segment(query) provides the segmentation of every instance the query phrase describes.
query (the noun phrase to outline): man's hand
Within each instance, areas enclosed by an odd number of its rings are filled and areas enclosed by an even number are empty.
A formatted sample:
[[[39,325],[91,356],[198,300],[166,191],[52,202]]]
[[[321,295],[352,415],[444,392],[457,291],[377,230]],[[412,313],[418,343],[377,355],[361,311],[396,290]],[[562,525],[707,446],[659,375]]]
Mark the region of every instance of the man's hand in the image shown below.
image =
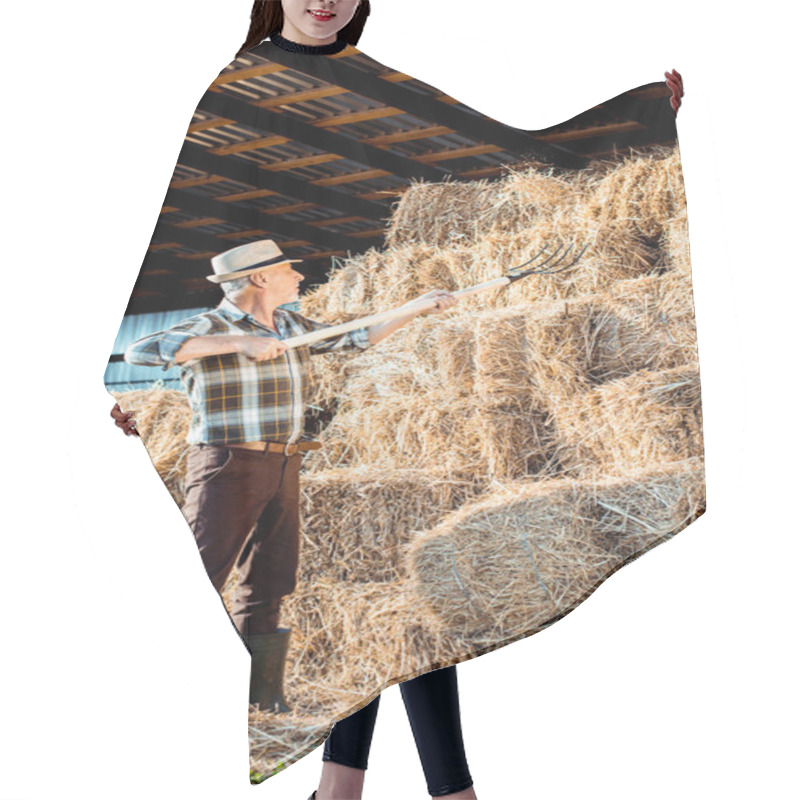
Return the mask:
[[[684,94],[682,76],[673,68],[672,73],[665,72],[667,86],[669,87],[672,92],[670,103],[676,115],[681,104],[681,99]]]
[[[133,412],[123,412],[117,402],[109,414],[114,418],[116,426],[124,431],[125,435],[132,435],[141,436],[136,428],[136,423],[133,417]]]
[[[239,353],[255,361],[262,361],[271,360],[277,357],[287,350],[288,348],[284,341],[265,337],[247,336],[237,337],[243,341],[237,343]]]
[[[434,313],[440,313],[455,305],[459,299],[446,290],[433,290],[410,301],[405,305],[411,305],[427,299],[436,299],[437,303],[436,307],[420,311],[418,315],[422,316]]]

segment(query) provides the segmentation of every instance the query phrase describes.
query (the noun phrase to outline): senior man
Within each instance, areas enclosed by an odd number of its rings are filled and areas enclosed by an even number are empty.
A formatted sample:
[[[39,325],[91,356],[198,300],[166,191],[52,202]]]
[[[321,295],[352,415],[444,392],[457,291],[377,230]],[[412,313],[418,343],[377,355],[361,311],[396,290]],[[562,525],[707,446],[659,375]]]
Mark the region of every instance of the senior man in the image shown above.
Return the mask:
[[[357,352],[374,345],[418,315],[443,312],[458,300],[446,290],[433,290],[409,302],[435,298],[438,306],[291,349],[281,340],[332,325],[316,322],[280,306],[297,299],[303,275],[291,266],[302,260],[287,258],[273,240],[262,240],[228,250],[211,259],[214,274],[206,277],[223,288],[225,296],[215,309],[192,316],[171,327],[135,341],[125,350],[126,363],[169,367],[178,363],[191,407],[183,514],[193,531],[205,569],[220,595],[235,564],[240,574],[239,592],[233,603],[231,618],[251,655],[250,702],[272,712],[290,711],[283,696],[283,672],[291,629],[277,627],[281,600],[295,589],[299,542],[299,472],[303,451],[319,448],[320,442],[301,441],[309,392],[310,355],[333,352]]]

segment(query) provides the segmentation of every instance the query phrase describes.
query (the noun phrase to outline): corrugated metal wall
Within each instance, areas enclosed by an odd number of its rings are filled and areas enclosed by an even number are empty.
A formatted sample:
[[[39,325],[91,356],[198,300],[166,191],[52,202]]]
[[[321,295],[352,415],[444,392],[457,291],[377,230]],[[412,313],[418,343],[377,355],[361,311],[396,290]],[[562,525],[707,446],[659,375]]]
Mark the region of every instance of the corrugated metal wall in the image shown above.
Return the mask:
[[[124,391],[147,388],[155,381],[161,382],[169,388],[182,390],[183,386],[179,379],[180,371],[179,367],[173,367],[165,371],[156,367],[130,365],[121,360],[109,361],[104,377],[104,382],[107,388],[117,391]],[[210,306],[193,309],[183,309],[172,311],[129,315],[123,318],[113,349],[113,356],[121,357],[130,343],[151,334],[168,328],[195,314],[210,310]],[[280,307],[300,311],[300,300],[280,305]]]

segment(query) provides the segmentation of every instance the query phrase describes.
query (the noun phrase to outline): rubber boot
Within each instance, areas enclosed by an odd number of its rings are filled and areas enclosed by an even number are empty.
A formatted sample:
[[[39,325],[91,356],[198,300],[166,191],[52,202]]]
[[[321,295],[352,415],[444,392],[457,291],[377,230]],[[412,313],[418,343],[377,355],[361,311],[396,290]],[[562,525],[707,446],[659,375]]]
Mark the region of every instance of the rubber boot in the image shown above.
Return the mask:
[[[283,673],[289,642],[290,628],[278,628],[275,633],[251,635],[247,637],[247,643],[251,653],[250,703],[259,706],[261,710],[281,713],[291,711],[283,696]]]

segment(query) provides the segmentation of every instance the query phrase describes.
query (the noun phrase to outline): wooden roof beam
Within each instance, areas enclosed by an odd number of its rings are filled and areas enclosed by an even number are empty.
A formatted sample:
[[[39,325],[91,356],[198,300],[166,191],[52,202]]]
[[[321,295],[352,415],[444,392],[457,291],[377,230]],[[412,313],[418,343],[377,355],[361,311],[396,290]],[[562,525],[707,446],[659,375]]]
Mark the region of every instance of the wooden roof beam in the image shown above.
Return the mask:
[[[443,102],[435,102],[430,98],[404,87],[401,82],[389,81],[367,73],[347,64],[345,58],[326,63],[331,83],[394,108],[402,109],[406,112],[436,125],[443,125],[488,144],[493,144],[514,154],[531,151],[539,157],[566,167],[579,167],[585,165],[585,160],[562,147],[543,142],[538,142],[531,132],[505,125],[483,115],[473,114]],[[306,74],[306,60],[303,55],[280,49],[267,42],[253,48],[254,54]]]
[[[317,148],[321,152],[332,153],[369,168],[377,168],[407,179],[417,178],[432,181],[439,181],[450,174],[434,166],[422,165],[408,158],[381,149],[344,135],[294,119],[270,109],[264,108],[228,95],[207,94],[201,100],[199,106],[202,110],[222,116],[235,118],[238,123],[257,131],[268,131],[272,135],[286,137]],[[283,50],[288,55],[296,55]]]
[[[301,201],[308,201],[329,209],[352,214],[358,214],[371,219],[383,219],[389,211],[389,201],[380,202],[380,198],[365,199],[339,191],[312,185],[306,181],[283,173],[269,173],[268,179],[256,163],[235,158],[216,156],[203,147],[187,142],[182,146],[177,163],[212,174],[220,175],[234,181],[255,187],[252,191],[277,193]],[[269,183],[269,188],[262,188],[262,183]]]
[[[445,126],[432,126],[426,128],[409,130],[397,133],[376,136],[361,140],[376,146],[388,145],[400,142],[411,141],[456,133],[454,130]]]
[[[326,86],[317,88],[284,94],[280,95],[256,102],[255,105],[264,108],[271,108],[279,110],[282,106],[311,101],[346,93],[347,90],[336,86]]]
[[[503,152],[501,148],[495,145],[475,145],[477,146],[459,148],[416,156],[415,159],[425,163],[463,158],[494,152]]]
[[[210,196],[206,197],[181,190],[170,189],[164,203],[177,206],[182,210],[202,218],[213,217],[244,226],[248,229],[264,229],[264,238],[290,238],[322,246],[338,249],[345,249],[355,244],[344,235],[308,227],[304,223],[292,220],[277,218],[253,207],[244,207],[231,203],[223,203]],[[165,222],[171,224],[168,217],[160,217],[160,223]]]
[[[604,135],[616,135],[644,129],[644,126],[635,121],[626,121],[592,126],[590,127],[556,132],[539,137],[540,141],[574,141],[582,139],[588,139]]]

